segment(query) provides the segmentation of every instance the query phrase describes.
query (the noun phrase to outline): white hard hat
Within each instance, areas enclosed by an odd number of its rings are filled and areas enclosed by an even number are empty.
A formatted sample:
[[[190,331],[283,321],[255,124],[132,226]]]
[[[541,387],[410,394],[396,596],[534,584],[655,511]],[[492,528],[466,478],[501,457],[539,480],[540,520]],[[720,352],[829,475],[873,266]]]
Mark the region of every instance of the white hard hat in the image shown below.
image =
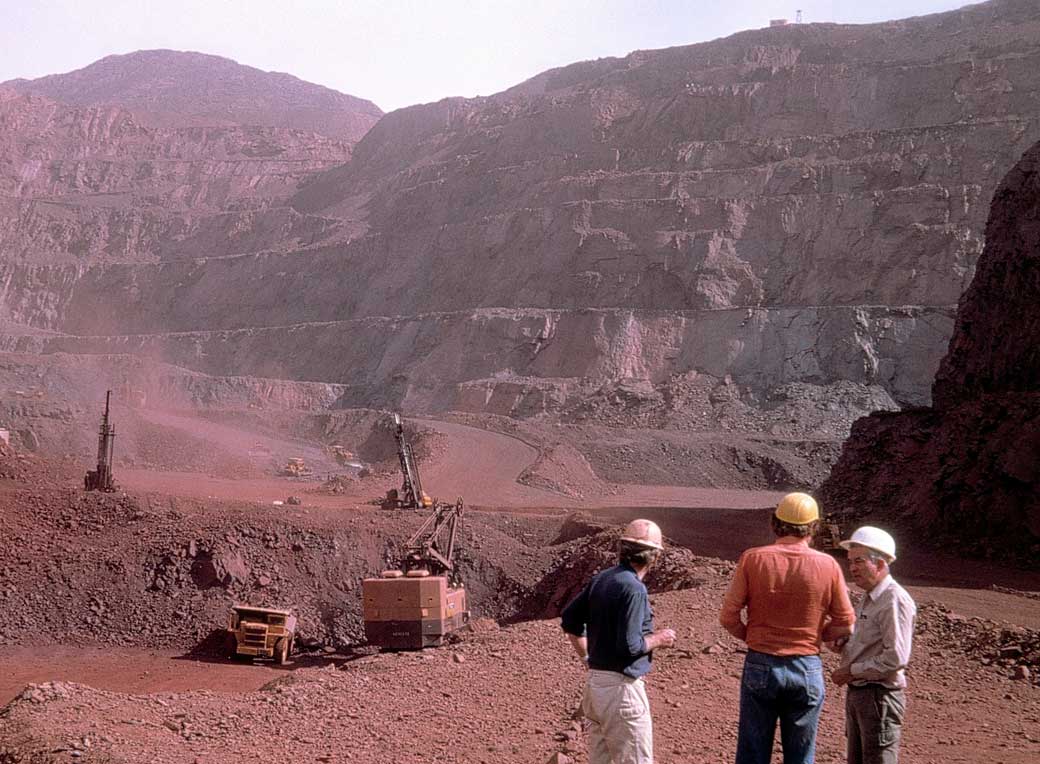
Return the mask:
[[[864,526],[857,529],[848,540],[840,541],[840,546],[847,550],[854,546],[862,546],[883,554],[890,562],[896,560],[896,547],[894,539],[887,531],[871,526]]]
[[[620,540],[634,543],[641,546],[662,551],[663,545],[662,533],[658,525],[652,521],[644,519],[637,519],[630,522],[624,530]]]

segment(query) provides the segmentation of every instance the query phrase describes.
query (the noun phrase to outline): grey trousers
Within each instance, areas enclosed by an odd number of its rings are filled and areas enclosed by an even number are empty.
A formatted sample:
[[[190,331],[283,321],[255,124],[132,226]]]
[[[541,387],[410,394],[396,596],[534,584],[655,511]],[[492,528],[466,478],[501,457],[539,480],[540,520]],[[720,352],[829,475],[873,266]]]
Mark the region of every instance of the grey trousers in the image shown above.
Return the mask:
[[[889,689],[879,684],[869,684],[861,687],[849,686],[847,690],[846,709],[847,764],[897,764],[899,743],[905,711],[905,691]]]

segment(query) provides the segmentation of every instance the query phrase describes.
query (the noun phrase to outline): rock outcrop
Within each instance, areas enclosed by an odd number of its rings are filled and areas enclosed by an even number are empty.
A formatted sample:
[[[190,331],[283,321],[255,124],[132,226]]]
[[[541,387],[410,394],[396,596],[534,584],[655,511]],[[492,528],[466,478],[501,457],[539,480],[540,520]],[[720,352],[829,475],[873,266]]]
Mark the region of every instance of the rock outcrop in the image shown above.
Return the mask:
[[[1040,142],[1032,147],[1004,180],[995,195],[986,231],[986,246],[973,281],[960,303],[954,334],[933,386],[934,407],[895,414],[875,414],[856,423],[840,459],[820,491],[828,507],[910,520],[941,538],[953,537],[986,554],[1018,553],[1040,560],[1040,330]]]

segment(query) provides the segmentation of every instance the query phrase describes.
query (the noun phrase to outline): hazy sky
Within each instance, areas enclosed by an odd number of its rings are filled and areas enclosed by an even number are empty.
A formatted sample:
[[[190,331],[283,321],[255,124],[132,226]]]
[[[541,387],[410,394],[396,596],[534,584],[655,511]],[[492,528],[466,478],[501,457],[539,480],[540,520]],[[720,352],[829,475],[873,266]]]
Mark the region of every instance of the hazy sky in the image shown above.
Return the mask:
[[[545,70],[577,61],[704,41],[767,25],[770,18],[791,18],[800,7],[805,22],[865,23],[950,10],[968,4],[963,0],[477,0],[158,0],[0,0],[0,82],[17,77],[31,78],[78,69],[106,55],[158,48],[199,51],[224,56],[257,68],[288,73],[372,101],[385,110],[451,96],[488,95],[511,86]]]

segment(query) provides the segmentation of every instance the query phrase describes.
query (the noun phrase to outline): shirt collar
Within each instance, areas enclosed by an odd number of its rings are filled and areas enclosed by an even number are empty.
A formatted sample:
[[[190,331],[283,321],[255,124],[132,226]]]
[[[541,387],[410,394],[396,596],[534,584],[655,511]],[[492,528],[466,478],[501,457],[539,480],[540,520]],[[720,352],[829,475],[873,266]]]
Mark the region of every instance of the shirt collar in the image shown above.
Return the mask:
[[[778,537],[774,542],[774,544],[788,546],[793,546],[802,545],[808,548],[810,541],[809,537],[801,537],[801,538],[790,536]]]
[[[886,574],[886,576],[880,581],[874,587],[867,595],[872,601],[876,600],[879,596],[893,584],[893,580],[890,574]]]

